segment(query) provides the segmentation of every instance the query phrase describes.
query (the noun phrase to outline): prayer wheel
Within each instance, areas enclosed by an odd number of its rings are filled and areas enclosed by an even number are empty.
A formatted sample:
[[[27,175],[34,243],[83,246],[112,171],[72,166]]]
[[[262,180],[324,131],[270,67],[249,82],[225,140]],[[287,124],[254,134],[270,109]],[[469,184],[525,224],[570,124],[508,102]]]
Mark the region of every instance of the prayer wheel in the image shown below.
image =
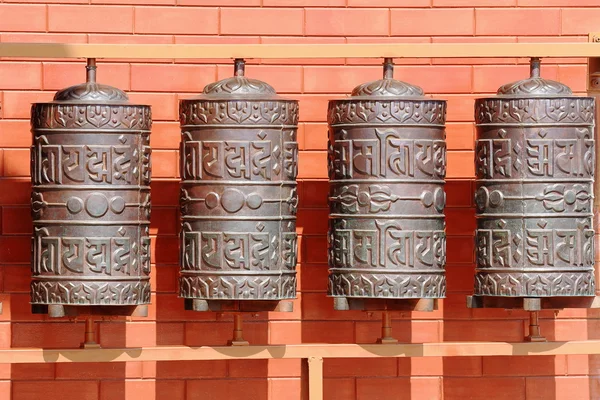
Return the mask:
[[[474,295],[469,300],[469,307],[484,307],[523,308],[532,311],[544,308],[576,307],[586,303],[576,302],[573,298],[595,296],[592,211],[595,152],[593,127],[595,115],[593,98],[573,96],[571,89],[563,84],[540,77],[540,60],[535,58],[531,60],[531,77],[500,87],[496,96],[476,100],[475,108],[477,136],[475,155],[476,177],[475,197],[477,228],[475,235],[476,269]]]
[[[444,222],[446,157],[445,128],[446,101],[424,97],[422,88],[393,79],[393,66],[391,58],[384,61],[384,75],[382,79],[357,86],[349,98],[329,101],[328,113],[329,135],[330,222],[329,227],[329,295],[335,297],[334,306],[338,310],[353,309],[419,309],[420,299],[430,300],[424,311],[432,310],[433,299],[444,298],[446,288],[445,273],[446,238]]]
[[[296,213],[298,201],[296,186],[298,147],[296,139],[298,118],[298,101],[281,98],[271,86],[264,82],[245,77],[245,60],[236,59],[233,77],[207,85],[200,96],[180,101],[181,144],[180,153],[181,191],[180,195],[181,217],[181,263],[179,296],[185,299],[186,309],[199,311],[229,309],[235,311],[274,310],[287,311],[279,308],[281,303],[289,307],[292,303],[280,301],[296,297],[296,268],[297,252]]]
[[[31,116],[33,143],[31,150],[31,176],[32,180],[31,207],[33,219],[31,300],[33,312],[59,316],[76,314],[85,309],[96,314],[145,315],[150,299],[150,239],[149,235],[151,170],[149,137],[151,126],[151,106],[131,104],[124,92],[116,88],[96,83],[96,60],[90,59],[87,66],[87,82],[57,92],[51,102],[33,104]]]

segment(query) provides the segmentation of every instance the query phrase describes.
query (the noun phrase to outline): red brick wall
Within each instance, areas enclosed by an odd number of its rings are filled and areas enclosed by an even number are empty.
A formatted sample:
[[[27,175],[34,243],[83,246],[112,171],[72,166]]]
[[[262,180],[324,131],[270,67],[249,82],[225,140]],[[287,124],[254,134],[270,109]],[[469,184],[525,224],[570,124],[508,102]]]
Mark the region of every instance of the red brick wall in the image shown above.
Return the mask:
[[[598,0],[49,0],[0,0],[0,42],[136,43],[387,43],[587,41],[586,33],[600,29]],[[381,76],[380,60],[350,58],[329,60],[249,60],[247,75],[271,82],[279,92],[301,100],[298,231],[301,235],[299,294],[293,314],[262,313],[245,317],[245,335],[252,343],[374,342],[380,330],[379,313],[335,312],[326,295],[326,100],[347,93],[357,84]],[[152,194],[153,302],[149,318],[107,319],[100,323],[100,341],[105,346],[202,345],[226,343],[232,327],[231,316],[183,311],[183,302],[176,297],[178,212],[177,207],[178,99],[200,91],[205,84],[230,75],[233,66],[223,60],[120,60],[99,62],[99,80],[127,90],[134,101],[152,103],[155,122],[151,142],[154,149]],[[449,100],[448,131],[448,297],[434,313],[406,313],[394,317],[394,333],[404,342],[466,341],[470,340],[521,341],[527,324],[527,313],[465,309],[465,298],[473,285],[473,98],[494,92],[500,84],[527,76],[527,59],[399,59],[395,76],[422,86],[428,93]],[[31,221],[29,214],[29,102],[51,99],[53,91],[83,80],[83,63],[69,60],[29,60],[1,59],[0,64],[0,205],[1,209],[0,270],[5,313],[0,317],[0,347],[77,347],[83,335],[83,323],[31,315],[28,300]],[[325,361],[325,399],[411,399],[415,400],[498,399],[600,399],[600,358],[591,356],[561,356],[557,357],[492,357],[342,360]],[[300,399],[300,363],[295,360],[209,362],[142,362],[99,364],[0,365],[0,399],[24,400],[45,398],[123,400]],[[600,339],[600,312],[584,310],[542,313],[542,331],[551,340]],[[584,59],[549,59],[544,62],[543,76],[565,82],[578,92],[585,91]]]

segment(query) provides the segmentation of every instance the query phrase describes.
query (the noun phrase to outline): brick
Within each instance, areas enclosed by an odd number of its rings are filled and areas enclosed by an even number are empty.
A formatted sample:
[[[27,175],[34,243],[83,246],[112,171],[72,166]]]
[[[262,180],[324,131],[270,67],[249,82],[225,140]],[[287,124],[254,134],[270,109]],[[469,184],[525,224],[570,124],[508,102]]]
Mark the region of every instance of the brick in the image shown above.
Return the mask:
[[[523,36],[540,35],[560,35],[560,30],[561,15],[559,9],[530,9],[522,8],[518,9],[512,8],[502,9],[484,8],[480,8],[475,10],[476,31],[476,35],[492,36],[493,35],[519,35]]]
[[[346,358],[342,359],[324,359],[324,377],[370,377],[397,376],[397,360],[394,358],[371,358],[359,359]]]
[[[32,221],[30,207],[2,207],[2,234],[31,234],[32,230]]]
[[[216,77],[216,66],[186,65],[137,64],[136,64],[131,65],[131,89],[141,91],[176,92],[187,92],[198,93],[202,91],[205,85],[215,81]]]
[[[346,5],[346,0],[263,0],[262,5],[266,7],[330,7],[342,7]]]
[[[101,7],[77,5],[48,5],[48,30],[51,32],[71,32],[94,33],[133,33],[133,8],[124,6],[105,6]]]
[[[30,289],[31,273],[29,266],[13,266],[5,265],[3,267],[4,275],[3,288],[5,293],[25,293],[29,294]],[[6,310],[3,311],[6,313]]]
[[[394,36],[437,36],[460,35],[473,35],[475,31],[474,17],[474,13],[473,9],[391,9],[391,34]],[[452,20],[452,24],[447,22]]]
[[[268,385],[266,381],[262,380],[215,380],[208,379],[204,380],[195,380],[187,381],[187,400],[260,400],[268,398]]]
[[[46,31],[46,23],[47,13],[45,5],[24,5],[2,4],[0,6],[0,31],[5,31],[42,32]]]
[[[300,191],[299,204],[299,208],[326,208],[329,189],[329,185],[328,181],[320,180],[303,180],[299,182]]]
[[[329,67],[313,66],[306,66],[304,69],[304,91],[310,93],[350,93],[354,87],[365,82],[381,78],[381,68],[377,67],[333,66]],[[327,107],[323,111],[323,115],[326,115]]]
[[[307,235],[321,235],[326,233],[328,228],[328,218],[329,212],[325,209],[300,209],[297,213],[297,229],[298,234]]]
[[[273,87],[279,93],[298,93],[302,91],[302,76],[303,72],[302,67],[296,66],[264,66],[247,66],[245,74],[248,78],[261,80],[266,82]],[[218,80],[232,76],[232,65],[218,66]]]
[[[26,322],[12,324],[12,347],[31,347],[54,348],[78,348],[83,338],[84,328],[84,323],[60,322],[51,322],[45,321],[32,323]]]
[[[88,42],[86,34],[69,34],[47,33],[31,33],[27,32],[19,33],[14,32],[12,33],[2,33],[0,36],[3,42],[34,43],[86,43]],[[48,1],[39,0],[40,3],[47,3],[52,2],[52,0]],[[78,2],[81,0],[71,0],[74,2]],[[63,59],[66,61],[73,59]],[[36,0],[30,2],[38,2]],[[14,2],[19,2],[15,0]]]
[[[600,355],[567,355],[567,373],[570,375],[600,375]]]
[[[459,122],[463,121],[472,122],[474,118],[474,102],[476,98],[483,97],[482,95],[475,96],[462,94],[460,95],[449,95],[439,96],[435,97],[447,100],[447,122]],[[498,89],[496,88],[494,92]]]
[[[572,35],[577,34],[582,35],[586,35],[590,32],[594,32],[598,31],[597,21],[600,16],[600,9],[596,8],[562,8],[561,23],[560,27],[562,35]]]
[[[367,313],[360,311],[348,311],[341,313],[333,309],[333,298],[327,296],[325,292],[318,293],[303,293],[302,312],[303,320],[363,320],[368,318]]]
[[[482,376],[482,357],[462,357],[425,357],[403,358],[398,358],[398,376]]]
[[[3,176],[8,177],[30,177],[30,153],[29,149],[4,149],[3,160]]]
[[[131,102],[138,104],[149,105],[152,107],[153,133],[154,135],[154,129],[158,121],[176,121],[178,118],[178,104],[176,95],[169,93],[135,93],[129,92],[128,96]],[[151,134],[151,141],[153,138]]]
[[[437,342],[441,340],[440,331],[440,321],[427,321],[393,320],[392,325],[392,334],[399,342],[408,343],[422,343]],[[381,321],[356,321],[356,343],[375,343],[376,340],[381,337]]]
[[[12,293],[9,299],[10,315],[8,316],[13,323],[18,322],[40,321],[44,320],[44,316],[40,314],[32,314],[31,309],[30,298],[29,293]]]
[[[442,400],[441,385],[441,379],[437,377],[416,377],[414,378],[357,378],[356,383],[357,399],[382,400],[397,398],[398,393],[405,393],[409,398],[433,400]]]
[[[31,103],[51,101],[55,93],[51,92],[41,92],[19,91],[4,91],[4,99],[2,104],[3,108],[3,117],[8,119],[11,118],[17,118],[26,119],[30,118]],[[17,121],[21,123],[29,125],[27,121]],[[28,139],[31,140],[30,136]]]
[[[217,8],[158,7],[136,7],[135,12],[135,16],[134,29],[135,33],[148,34],[217,34],[219,28],[218,24],[219,12]]]
[[[59,90],[85,81],[85,69],[84,64],[78,63],[43,63],[43,86],[45,90]],[[122,90],[128,90],[130,86],[130,68],[128,64],[103,63],[98,65],[97,78],[99,82],[116,87]]]
[[[325,236],[313,237],[304,237],[302,240],[302,245],[299,245],[299,252],[303,252],[302,253],[303,262],[312,263],[327,263],[327,240]]]
[[[403,66],[395,68],[398,77],[410,77],[410,82],[419,86],[427,93],[457,93],[470,92],[472,87],[472,71],[470,66],[419,66],[415,67],[407,66]],[[447,79],[448,76],[452,76],[452,79]]]
[[[41,63],[37,62],[33,63],[29,62],[2,62],[0,65],[0,88],[6,90],[15,89],[19,90],[30,89],[30,90],[41,89],[42,83],[42,72]]]
[[[159,264],[174,264],[178,263],[179,251],[178,242],[178,238],[169,236],[162,236],[157,238],[151,238],[152,252],[151,256],[152,258],[151,262]],[[159,242],[161,247],[161,251],[157,252],[155,251],[157,242]]]
[[[162,379],[186,379],[213,378],[222,377],[226,375],[227,365],[227,361],[223,360],[209,361],[192,361],[180,360],[178,361],[163,361],[157,362],[156,369],[156,376]]]
[[[273,8],[259,8],[255,9],[247,8],[221,8],[221,17],[220,34],[234,34],[251,35],[255,34],[264,35],[303,35],[303,10],[299,9]]]
[[[429,7],[431,4],[431,0],[405,0],[400,3],[395,0],[348,0],[348,6],[351,7],[396,7],[400,4],[403,8],[406,7]]]
[[[51,380],[55,379],[55,367],[57,364],[53,365],[47,364],[14,364],[11,366],[10,377],[11,381],[34,380]]]
[[[356,400],[355,385],[355,380],[348,378],[325,378],[323,381],[323,399],[350,400]]]
[[[313,178],[327,178],[328,174],[327,169],[327,152],[323,151],[313,151],[309,152],[300,152],[298,159],[298,179]]]
[[[358,9],[309,9],[305,10],[305,34],[317,36],[365,36],[372,35],[374,36],[389,35],[389,10],[385,9],[370,9],[366,8]]]
[[[150,235],[177,235],[179,228],[179,223],[177,214],[177,210],[175,208],[153,207],[152,210],[152,216],[150,228]]]
[[[446,178],[448,179],[457,178],[469,178],[474,177],[475,173],[474,168],[474,156],[473,152],[469,151],[449,151],[447,154],[447,158],[448,166]]]
[[[588,340],[588,332],[594,332],[594,325],[600,325],[593,322],[599,320],[587,320],[583,319],[579,320],[559,320],[549,319],[551,320],[541,319],[540,322],[540,328],[548,340],[557,341]],[[528,326],[528,321],[524,321],[526,326]]]
[[[96,381],[53,381],[49,382],[39,381],[29,382],[12,382],[12,400],[36,400],[47,397],[49,393],[58,398],[71,398],[75,392],[79,400],[98,400],[98,387],[99,383]]]
[[[327,107],[331,96],[323,95],[300,95],[295,97],[299,100],[299,118],[301,122],[326,122],[327,118]],[[306,89],[306,81],[305,83],[305,91]]]
[[[270,321],[268,324],[268,337],[269,335],[268,344],[301,344],[303,339],[302,330],[302,323],[299,321]],[[295,312],[300,311],[301,308],[299,303],[295,305]],[[278,313],[271,313],[276,315]]]
[[[153,150],[151,155],[152,159],[152,178],[174,178],[178,177],[179,173],[179,167],[178,152],[171,150]]]
[[[30,203],[31,189],[31,181],[20,178],[13,178],[11,179],[4,179],[0,180],[0,205],[22,205]],[[3,258],[1,262],[7,262]],[[30,250],[26,250],[29,254]]]
[[[518,0],[501,0],[493,2],[490,2],[486,0],[432,0],[433,4],[433,7],[492,7],[508,7],[515,6]]]
[[[301,372],[301,360],[297,359],[281,359],[261,360],[237,359],[235,360],[230,360],[228,366],[228,376],[234,378],[242,379],[243,378],[263,378],[267,376],[270,377],[291,377],[300,376]]]
[[[512,82],[528,78],[529,76],[529,66],[524,65],[518,66],[474,66],[473,77],[473,89],[475,92],[490,93],[494,93],[503,85]],[[556,66],[542,66],[542,77],[554,80],[558,78],[558,70]]]
[[[449,150],[474,150],[474,125],[470,123],[448,123],[446,126],[446,142]]]
[[[289,378],[277,378],[273,379],[268,379],[269,398],[274,399],[280,399],[289,398],[290,395],[299,395],[301,391],[302,383],[300,379],[298,378],[293,379]]]
[[[558,70],[558,81],[568,86],[575,92],[582,92],[586,91],[587,75],[587,67],[584,65],[559,65]]]
[[[170,323],[160,322],[156,324],[156,345],[160,346],[173,345],[183,345],[185,341],[185,323]]]
[[[178,149],[181,141],[181,130],[178,122],[153,122],[152,127],[152,132],[150,136],[150,144],[153,149],[163,149],[174,150]],[[153,112],[154,114],[154,107]]]
[[[106,381],[102,381],[100,391],[100,400],[125,399],[131,399],[142,398],[147,400],[151,400],[167,398],[171,400],[185,400],[185,385],[183,381],[166,381],[144,380],[136,380],[126,379],[128,380]]]
[[[444,189],[447,197],[446,202],[446,207],[471,207],[473,200],[473,193],[471,189],[471,181],[467,180],[450,180],[445,183]]]
[[[185,345],[190,346],[219,345],[223,345],[231,338],[233,326],[231,321],[217,323],[211,322],[187,322],[185,326]],[[266,344],[268,341],[268,326],[266,322],[253,322],[246,320],[243,324],[243,333],[246,340],[252,343],[259,343]]]
[[[354,343],[354,322],[348,321],[337,321],[333,322],[329,321],[306,321],[302,323],[302,339],[303,343]]]
[[[30,238],[26,236],[2,236],[0,239],[0,263],[30,263],[31,242]]]
[[[444,377],[443,390],[444,400],[462,400],[466,399],[473,400],[489,400],[492,393],[494,400],[525,400],[525,379],[520,377],[516,378],[495,378],[481,377],[473,378],[451,377]]]
[[[177,5],[196,6],[250,6],[261,6],[261,0],[177,0]]]
[[[142,362],[126,362],[121,363],[56,363],[56,380],[87,380],[110,379],[137,378],[142,378]],[[100,391],[104,391],[103,387]]]
[[[447,292],[467,292],[472,290],[474,286],[474,267],[471,265],[453,265],[449,263],[446,265],[447,287]],[[447,248],[452,249],[452,246]]]
[[[509,356],[483,357],[483,374],[489,376],[545,376],[564,375],[567,373],[566,364],[566,356],[561,355],[559,356],[541,356],[537,357],[517,356]]]
[[[521,320],[500,320],[496,321],[492,320],[470,321],[446,320],[443,325],[443,337],[444,341],[496,341],[517,342],[523,340],[523,324]]]
[[[445,210],[447,229],[447,235],[465,235],[472,236],[475,230],[475,210],[471,208],[449,208]]]
[[[568,7],[586,7],[584,6],[594,7],[598,5],[597,0],[517,0],[518,7],[559,7],[563,6]]]
[[[31,144],[31,140],[30,125],[29,121],[21,120],[0,120],[0,147],[7,148],[28,148]],[[30,111],[30,106],[26,108]]]
[[[528,377],[526,380],[526,395],[527,400],[566,399],[573,400],[587,400],[597,397],[591,394],[592,387],[590,383],[594,378],[582,377]]]
[[[327,150],[328,136],[328,131],[327,124],[323,123],[305,123],[304,126],[304,150]]]
[[[151,182],[152,204],[154,206],[178,206],[179,188],[179,181],[166,181],[154,180]]]
[[[210,36],[176,35],[174,38],[176,44],[213,44],[217,45],[224,44],[259,44],[262,39],[258,36]],[[225,61],[221,58],[213,59],[209,58],[203,59],[194,59],[181,58],[173,60],[177,63],[208,64],[219,64]],[[255,64],[261,60],[251,59],[247,60],[247,64]],[[233,64],[229,64],[232,71],[233,69]]]
[[[302,272],[301,284],[303,293],[305,296],[309,292],[319,291],[324,293],[327,289],[328,270],[327,265],[307,264],[302,264],[300,268]]]

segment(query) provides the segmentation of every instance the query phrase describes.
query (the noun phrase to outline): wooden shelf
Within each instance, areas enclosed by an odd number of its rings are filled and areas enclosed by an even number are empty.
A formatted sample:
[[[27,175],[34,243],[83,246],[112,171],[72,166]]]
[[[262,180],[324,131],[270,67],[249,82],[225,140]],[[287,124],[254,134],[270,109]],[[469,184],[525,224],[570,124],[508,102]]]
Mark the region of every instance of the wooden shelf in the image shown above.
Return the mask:
[[[572,43],[451,43],[395,44],[203,44],[194,45],[182,44],[84,44],[42,43],[0,43],[0,57],[49,58],[100,58],[123,59],[176,59],[180,58],[193,59],[219,58],[223,59],[242,58],[286,59],[309,58],[338,58],[353,57],[376,58],[390,57],[395,58],[412,58],[433,57],[438,58],[521,57],[600,57],[600,43],[589,42],[585,43],[576,42]]]
[[[252,359],[295,359],[322,358],[357,358],[402,357],[477,356],[546,355],[585,354],[600,354],[600,340],[583,341],[519,343],[495,342],[454,342],[411,344],[317,344],[246,346],[241,347],[217,346],[188,347],[184,346],[165,346],[134,348],[63,349],[18,348],[0,349],[0,363],[16,364],[25,363],[111,362],[144,361],[206,360]]]

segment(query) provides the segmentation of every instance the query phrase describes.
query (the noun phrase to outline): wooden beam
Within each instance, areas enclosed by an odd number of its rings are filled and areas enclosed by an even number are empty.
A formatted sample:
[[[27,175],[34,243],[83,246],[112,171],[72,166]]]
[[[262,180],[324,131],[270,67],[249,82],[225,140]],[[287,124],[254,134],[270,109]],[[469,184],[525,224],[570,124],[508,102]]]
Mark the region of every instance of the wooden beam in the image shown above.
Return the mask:
[[[7,349],[0,349],[0,363],[16,364],[25,363],[109,362],[142,361],[212,360],[245,359],[293,359],[324,358],[358,358],[468,356],[553,355],[576,354],[600,354],[600,340],[585,341],[518,343],[496,342],[455,342],[412,344],[309,344],[230,347],[226,346],[190,347],[182,346],[163,346],[139,348],[60,349],[19,348]]]
[[[450,43],[346,44],[172,44],[90,44],[58,43],[0,43],[0,57],[47,58],[100,58],[123,59],[177,59],[181,58],[194,59],[217,58],[225,59],[240,58],[282,58],[286,59],[303,58],[339,58],[350,57],[381,58],[385,57],[398,58],[434,57],[439,58],[518,57],[600,57],[600,42],[575,43]]]

